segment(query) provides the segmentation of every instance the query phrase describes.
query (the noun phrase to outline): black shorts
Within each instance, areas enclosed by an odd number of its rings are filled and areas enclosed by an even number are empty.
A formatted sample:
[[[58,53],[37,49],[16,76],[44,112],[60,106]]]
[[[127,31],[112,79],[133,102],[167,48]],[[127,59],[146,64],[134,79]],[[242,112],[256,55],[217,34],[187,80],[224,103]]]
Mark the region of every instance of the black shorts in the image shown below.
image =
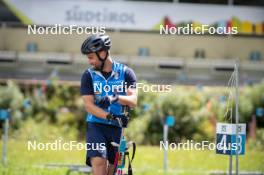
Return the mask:
[[[86,164],[91,167],[91,158],[94,157],[100,157],[104,158],[108,160],[110,164],[114,164],[114,163],[116,152],[118,152],[118,148],[111,145],[111,142],[115,142],[119,144],[120,139],[122,130],[120,127],[109,125],[104,124],[87,122],[86,141],[87,148],[86,160]]]

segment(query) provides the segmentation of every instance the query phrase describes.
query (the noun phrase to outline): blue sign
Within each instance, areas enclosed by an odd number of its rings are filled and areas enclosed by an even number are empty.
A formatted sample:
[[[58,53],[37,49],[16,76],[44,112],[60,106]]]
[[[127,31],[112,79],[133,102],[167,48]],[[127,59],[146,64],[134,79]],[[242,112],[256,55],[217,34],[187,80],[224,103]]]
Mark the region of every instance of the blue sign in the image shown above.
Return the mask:
[[[246,124],[238,124],[237,130],[238,134],[236,143],[236,124],[231,124],[219,123],[217,124],[216,143],[216,153],[219,154],[232,155],[236,155],[236,150],[237,150],[239,155],[243,155],[245,154],[245,150],[246,132]]]
[[[0,120],[7,120],[5,119],[9,118],[9,114],[8,110],[0,109]]]
[[[238,149],[238,154],[240,155],[244,155],[245,153],[245,144],[246,136],[241,134],[239,135],[238,136],[238,146],[236,146],[236,135],[218,134],[217,133],[216,144],[216,152],[217,154],[236,155],[236,149]]]
[[[170,127],[172,127],[174,124],[174,116],[167,116],[166,119],[166,124]]]
[[[256,111],[256,116],[259,117],[263,117],[264,115],[264,108],[257,108]]]

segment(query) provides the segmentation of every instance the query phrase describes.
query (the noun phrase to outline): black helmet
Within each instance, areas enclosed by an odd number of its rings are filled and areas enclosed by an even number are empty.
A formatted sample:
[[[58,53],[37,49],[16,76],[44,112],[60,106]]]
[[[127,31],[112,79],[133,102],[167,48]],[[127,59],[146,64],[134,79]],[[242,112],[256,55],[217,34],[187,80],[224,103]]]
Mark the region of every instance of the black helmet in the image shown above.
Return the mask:
[[[82,54],[97,53],[99,51],[103,50],[108,51],[110,49],[111,45],[111,41],[109,37],[109,36],[100,34],[102,35],[93,35],[87,38],[83,43],[81,49]]]

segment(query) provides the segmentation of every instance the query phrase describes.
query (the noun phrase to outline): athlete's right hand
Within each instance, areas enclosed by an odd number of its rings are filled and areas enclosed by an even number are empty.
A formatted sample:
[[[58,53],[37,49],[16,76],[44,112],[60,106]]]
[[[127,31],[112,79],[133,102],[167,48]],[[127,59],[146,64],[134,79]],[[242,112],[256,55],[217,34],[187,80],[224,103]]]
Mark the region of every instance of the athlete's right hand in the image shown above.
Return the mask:
[[[113,103],[118,101],[118,94],[115,94],[111,96],[106,96],[102,98],[101,99],[99,102],[99,106],[103,108],[107,108]]]
[[[98,103],[101,108],[105,108],[104,109],[109,107],[111,103],[111,98],[110,100],[109,96],[104,96],[106,97],[101,98],[99,102]]]

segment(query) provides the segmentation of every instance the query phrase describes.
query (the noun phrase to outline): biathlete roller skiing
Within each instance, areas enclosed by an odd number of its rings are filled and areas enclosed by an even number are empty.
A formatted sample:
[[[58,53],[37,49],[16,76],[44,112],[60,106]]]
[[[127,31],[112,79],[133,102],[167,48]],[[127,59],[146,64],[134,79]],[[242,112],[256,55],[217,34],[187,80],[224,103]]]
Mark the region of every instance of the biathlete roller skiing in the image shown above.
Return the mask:
[[[89,63],[92,67],[84,71],[81,80],[81,87],[80,89],[87,113],[87,126],[86,139],[87,147],[86,164],[92,167],[92,171],[93,175],[119,175],[124,174],[123,170],[125,166],[125,157],[128,156],[128,174],[132,174],[131,163],[133,159],[135,151],[135,144],[131,142],[127,143],[124,137],[124,130],[127,126],[129,118],[129,110],[135,107],[137,103],[136,78],[134,71],[130,68],[113,60],[110,55],[111,39],[106,35],[91,35],[82,43],[81,50],[82,54],[86,55]],[[129,154],[128,150],[129,144],[133,146],[131,161],[129,158]]]

